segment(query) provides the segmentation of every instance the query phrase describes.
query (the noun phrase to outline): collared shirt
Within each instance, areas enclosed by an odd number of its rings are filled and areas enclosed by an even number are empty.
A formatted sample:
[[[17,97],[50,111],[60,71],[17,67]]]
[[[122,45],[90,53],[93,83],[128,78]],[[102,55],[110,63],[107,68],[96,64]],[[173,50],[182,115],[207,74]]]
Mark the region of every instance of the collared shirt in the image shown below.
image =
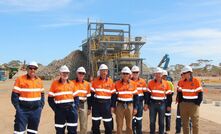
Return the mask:
[[[129,102],[133,101],[133,96],[138,94],[137,90],[137,86],[135,82],[131,80],[130,80],[127,82],[123,82],[122,80],[118,80],[115,84],[116,92],[117,96],[117,100],[122,101]]]
[[[131,79],[132,80],[136,83],[137,87],[138,96],[144,96],[144,92],[147,92],[147,87],[146,89],[147,86],[146,81],[144,79],[140,78],[137,79],[139,80],[135,80]]]
[[[164,100],[166,99],[166,95],[171,94],[171,90],[169,85],[167,81],[163,80],[160,82],[155,81],[157,80],[151,80],[150,82],[149,80],[148,87],[147,91],[151,94],[150,98],[154,100]]]
[[[105,80],[103,80],[99,77],[95,78],[92,82],[92,84],[91,91],[95,93],[94,97],[100,99],[111,99],[112,94],[114,94],[116,92],[113,81],[112,80],[112,79],[107,77]]]
[[[86,100],[88,99],[86,98],[91,96],[90,90],[90,86],[89,82],[88,82],[84,80],[81,82],[77,79],[75,80],[73,80],[74,85],[75,83],[75,88],[76,88],[78,93],[79,99],[84,101]]]
[[[190,80],[180,80],[178,83],[178,84],[177,88],[178,92],[182,92],[182,95],[184,99],[188,99],[189,100],[194,99],[198,99],[198,94],[199,92],[203,92],[202,86],[201,85],[201,81],[199,79],[195,78],[191,78]]]
[[[54,97],[54,100],[56,104],[66,103],[73,102],[74,102],[74,97],[79,95],[77,93],[77,88],[76,90],[74,83],[71,81],[70,81],[66,83],[62,83],[58,81],[60,80],[56,80],[52,82],[50,90],[48,95],[50,96],[48,97]]]
[[[41,79],[37,77],[35,79],[31,79],[27,76],[29,75],[24,75],[19,77],[18,77],[15,82],[14,85],[13,91],[14,93],[18,93],[20,95],[19,98],[20,101],[37,101],[41,100],[41,92],[42,94],[44,90],[43,85],[43,83]]]

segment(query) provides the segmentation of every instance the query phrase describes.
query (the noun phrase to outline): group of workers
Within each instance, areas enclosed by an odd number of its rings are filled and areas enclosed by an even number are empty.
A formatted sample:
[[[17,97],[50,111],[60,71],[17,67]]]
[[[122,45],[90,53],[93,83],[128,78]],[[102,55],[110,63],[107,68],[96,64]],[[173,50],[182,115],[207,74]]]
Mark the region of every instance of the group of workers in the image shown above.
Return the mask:
[[[172,96],[174,92],[174,88],[173,83],[167,80],[167,72],[160,68],[155,68],[153,75],[155,77],[147,82],[139,76],[140,70],[138,66],[133,66],[131,69],[126,66],[121,70],[121,79],[115,82],[108,76],[108,66],[104,64],[100,64],[97,76],[89,83],[84,78],[86,71],[84,67],[79,67],[76,71],[76,79],[69,80],[70,69],[65,65],[61,66],[59,70],[60,74],[59,79],[53,81],[48,94],[48,101],[49,105],[54,112],[54,121],[56,134],[65,134],[65,129],[67,128],[68,134],[77,134],[78,118],[80,123],[80,134],[87,134],[87,129],[88,115],[92,114],[92,125],[91,132],[94,134],[100,134],[100,124],[102,120],[103,122],[105,130],[105,134],[111,134],[113,129],[113,122],[112,114],[116,115],[117,134],[122,134],[124,119],[126,120],[126,134],[142,134],[142,125],[143,111],[149,110],[150,128],[150,134],[154,134],[155,130],[156,118],[158,114],[159,134],[163,134],[167,131],[170,131],[171,110]],[[19,77],[16,80],[12,91],[11,100],[16,110],[14,129],[14,134],[23,134],[26,132],[29,134],[34,134],[38,133],[38,128],[43,107],[45,103],[45,98],[43,84],[42,80],[35,75],[39,65],[35,62],[30,62],[27,67],[27,74]],[[177,99],[178,107],[176,123],[176,133],[181,133],[181,121],[182,119],[183,133],[186,134],[190,134],[189,122],[192,121],[192,129],[193,134],[199,134],[199,106],[203,97],[202,87],[200,81],[192,75],[192,68],[189,66],[185,66],[181,72],[181,78],[177,86]],[[164,122],[166,122],[166,129],[164,129]]]

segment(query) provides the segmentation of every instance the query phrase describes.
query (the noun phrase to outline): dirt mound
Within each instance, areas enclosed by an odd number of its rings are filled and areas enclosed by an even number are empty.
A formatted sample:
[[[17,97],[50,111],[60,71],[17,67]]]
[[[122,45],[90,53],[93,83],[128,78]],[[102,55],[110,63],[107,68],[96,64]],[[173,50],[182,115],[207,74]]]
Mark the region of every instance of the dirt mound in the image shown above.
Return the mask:
[[[70,79],[76,78],[75,77],[75,73],[77,68],[81,66],[86,66],[86,58],[83,53],[82,51],[78,50],[71,52],[69,55],[64,58],[59,60],[55,60],[50,63],[49,65],[44,67],[45,66],[40,67],[37,74],[39,74],[37,75],[43,79],[52,79],[59,75],[59,68],[63,65],[67,65],[69,68],[71,72],[70,73]]]

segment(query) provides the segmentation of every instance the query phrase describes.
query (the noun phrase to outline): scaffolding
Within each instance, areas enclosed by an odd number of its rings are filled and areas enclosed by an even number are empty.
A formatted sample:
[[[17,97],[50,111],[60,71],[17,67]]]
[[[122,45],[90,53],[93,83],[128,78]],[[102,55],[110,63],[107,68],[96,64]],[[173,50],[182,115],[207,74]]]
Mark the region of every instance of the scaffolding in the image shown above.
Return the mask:
[[[96,76],[99,65],[103,63],[109,66],[109,74],[114,80],[119,79],[119,75],[121,70],[124,66],[127,66],[131,68],[133,65],[137,65],[140,67],[141,71],[141,76],[143,71],[142,66],[143,62],[143,58],[140,58],[140,50],[142,46],[146,43],[143,37],[139,37],[131,38],[131,28],[130,24],[116,23],[109,23],[91,22],[90,23],[88,19],[87,34],[87,39],[83,40],[82,43],[82,49],[87,58],[87,65],[86,67],[88,71],[89,69],[89,75],[92,76]]]

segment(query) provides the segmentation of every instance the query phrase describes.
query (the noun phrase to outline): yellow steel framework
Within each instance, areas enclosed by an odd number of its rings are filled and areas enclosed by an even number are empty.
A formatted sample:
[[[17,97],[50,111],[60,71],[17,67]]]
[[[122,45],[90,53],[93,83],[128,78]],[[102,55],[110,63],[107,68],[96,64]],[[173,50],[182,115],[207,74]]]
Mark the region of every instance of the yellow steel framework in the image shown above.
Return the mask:
[[[90,22],[88,21],[87,35],[87,39],[82,42],[82,49],[85,54],[87,58],[87,70],[89,70],[89,75],[92,76],[96,76],[99,65],[103,63],[108,65],[109,69],[109,75],[115,79],[118,79],[119,73],[123,66],[127,65],[127,66],[131,67],[136,64],[136,65],[140,66],[141,70],[141,75],[142,73],[142,63],[143,59],[141,58],[140,57],[140,51],[141,47],[145,44],[145,42],[142,37],[136,37],[132,39],[131,37],[130,28],[131,30],[130,24],[112,23],[102,23]]]

